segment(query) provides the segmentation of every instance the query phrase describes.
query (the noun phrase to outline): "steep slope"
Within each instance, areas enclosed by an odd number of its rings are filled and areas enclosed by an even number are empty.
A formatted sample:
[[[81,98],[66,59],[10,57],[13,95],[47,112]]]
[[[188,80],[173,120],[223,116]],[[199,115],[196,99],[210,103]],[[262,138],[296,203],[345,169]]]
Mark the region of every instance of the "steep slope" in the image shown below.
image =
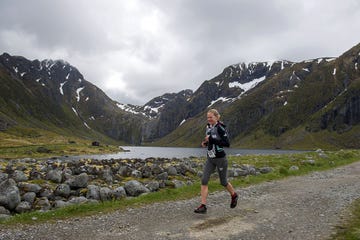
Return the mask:
[[[246,147],[291,148],[310,148],[323,147],[327,148],[354,147],[360,147],[360,133],[359,120],[360,115],[359,84],[360,72],[358,68],[360,61],[360,45],[358,45],[337,58],[320,58],[296,63],[284,62],[278,71],[272,74],[269,68],[263,74],[255,75],[255,71],[250,73],[251,78],[247,78],[249,82],[260,79],[256,86],[244,93],[246,86],[239,82],[240,94],[237,98],[222,98],[213,105],[208,107],[215,107],[220,109],[229,129],[233,146]],[[160,141],[159,144],[182,145],[189,145],[196,146],[203,135],[203,129],[206,122],[205,112],[200,112],[180,127]],[[212,91],[217,90],[217,86],[225,83],[229,86],[233,86],[230,66],[223,71],[222,77],[218,76],[211,80],[206,84],[212,84]],[[205,89],[201,94],[203,100],[207,103],[210,99]],[[236,78],[242,79],[243,75]],[[234,97],[238,92],[233,95],[227,95]]]
[[[123,141],[134,144],[140,142],[141,138],[141,127],[143,119],[140,116],[128,113],[119,108],[116,103],[109,98],[98,88],[84,79],[82,75],[77,69],[66,62],[60,60],[54,61],[50,60],[38,61],[39,60],[30,61],[22,57],[11,56],[5,53],[0,56],[0,104],[0,126],[4,129],[10,126],[19,125],[38,128],[79,135],[85,137],[92,137],[104,134],[114,139]]]
[[[150,142],[158,140],[177,128],[185,122],[203,111],[207,108],[218,103],[230,104],[235,101],[248,91],[267,78],[276,74],[286,67],[293,63],[286,61],[278,61],[276,62],[266,62],[245,64],[243,63],[230,66],[225,68],[223,72],[213,79],[206,81],[194,92],[190,90],[185,90],[175,94],[166,94],[150,101],[142,108],[142,112],[151,109],[156,109],[146,113],[151,115],[152,119],[145,124],[143,135],[143,142]]]

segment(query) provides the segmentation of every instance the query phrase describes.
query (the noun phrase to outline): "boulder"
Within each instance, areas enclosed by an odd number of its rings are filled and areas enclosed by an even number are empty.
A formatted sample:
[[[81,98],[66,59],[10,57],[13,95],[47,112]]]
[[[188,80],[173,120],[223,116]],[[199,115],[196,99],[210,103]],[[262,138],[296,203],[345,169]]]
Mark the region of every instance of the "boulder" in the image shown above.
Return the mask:
[[[174,188],[180,188],[186,185],[185,184],[183,181],[177,180],[176,179],[172,181],[174,185]]]
[[[19,213],[23,213],[31,211],[31,204],[29,202],[25,201],[21,202],[20,202],[15,209],[16,212]]]
[[[60,208],[65,207],[71,205],[71,203],[61,200],[56,200],[53,205],[54,208]]]
[[[81,174],[74,176],[71,179],[67,180],[67,181],[69,185],[72,189],[82,188],[86,188],[88,184],[89,178],[87,174],[85,173],[81,173]]]
[[[30,180],[42,179],[43,178],[43,174],[40,172],[35,168],[35,167],[31,169],[29,175]]]
[[[100,190],[100,200],[103,201],[111,200],[112,198],[112,192],[110,188],[106,187],[101,187]]]
[[[273,168],[269,167],[263,167],[259,168],[260,173],[265,174],[269,173],[273,171]]]
[[[143,179],[144,178],[150,178],[152,176],[152,172],[151,167],[146,165],[147,166],[143,166],[141,169]]]
[[[152,174],[156,175],[160,174],[164,172],[164,169],[157,164],[155,164],[151,166],[151,168]]]
[[[241,166],[241,169],[248,172],[247,176],[248,175],[256,175],[256,168],[254,166],[246,164],[245,164]]]
[[[54,195],[57,196],[65,197],[66,198],[70,196],[70,194],[71,190],[69,185],[67,184],[62,184],[58,185],[54,191]]]
[[[290,167],[289,170],[292,171],[298,171],[299,169],[299,167],[294,165]]]
[[[163,173],[158,174],[156,177],[157,180],[168,180],[168,173],[167,172],[163,172]]]
[[[105,167],[103,171],[103,179],[108,183],[112,183],[113,181],[113,176],[111,168],[109,166],[105,166]]]
[[[31,203],[29,204],[33,204],[36,198],[36,193],[34,192],[27,192],[22,196],[22,200]]]
[[[43,211],[47,211],[51,209],[51,206],[49,201],[47,197],[42,197],[38,199],[37,199],[34,204],[34,209]]]
[[[88,199],[82,196],[78,197],[75,197],[71,198],[68,202],[72,204],[79,204],[88,202]]]
[[[10,211],[4,207],[2,206],[0,206],[0,215],[3,214],[10,215]]]
[[[150,192],[150,190],[146,188],[143,184],[136,180],[132,180],[127,182],[126,182],[124,187],[127,194],[127,195],[135,197],[140,195],[141,194]]]
[[[20,193],[15,181],[14,180],[10,178],[0,183],[0,206],[4,206],[6,208],[10,210],[14,210],[21,200]]]
[[[245,170],[241,168],[235,168],[234,171],[234,177],[242,176],[246,176],[249,175],[249,171],[247,170]]]
[[[56,183],[61,183],[62,181],[62,172],[59,170],[50,170],[46,175],[46,179]]]
[[[136,178],[142,178],[142,173],[138,170],[133,170],[131,173],[131,177]]]
[[[175,167],[173,166],[169,166],[166,170],[166,173],[167,171],[168,175],[173,176],[177,175],[177,171]]]
[[[88,185],[87,188],[87,193],[86,197],[87,199],[91,199],[100,200],[100,187],[95,185]]]
[[[30,192],[39,193],[41,190],[42,189],[40,185],[36,184],[28,183],[24,182],[20,182],[22,183],[18,183],[18,186],[21,192]]]
[[[160,185],[158,181],[152,181],[148,183],[144,186],[147,188],[152,192],[158,191],[160,187]]]
[[[7,178],[8,180],[9,175],[6,173],[0,171],[0,183],[6,180]]]
[[[130,167],[126,166],[121,166],[118,171],[118,174],[123,177],[127,177],[131,175],[132,169]]]
[[[113,195],[115,199],[120,199],[126,197],[126,192],[124,188],[124,187],[121,186],[116,188],[112,191],[112,195]]]
[[[23,171],[17,170],[15,170],[12,175],[12,178],[17,182],[23,182],[28,180],[28,178]]]

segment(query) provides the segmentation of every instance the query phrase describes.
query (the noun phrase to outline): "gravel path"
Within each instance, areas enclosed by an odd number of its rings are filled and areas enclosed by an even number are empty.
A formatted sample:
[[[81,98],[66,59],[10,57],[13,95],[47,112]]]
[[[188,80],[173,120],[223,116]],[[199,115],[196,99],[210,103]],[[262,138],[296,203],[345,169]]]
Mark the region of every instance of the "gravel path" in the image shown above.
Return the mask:
[[[218,192],[210,195],[208,199],[208,213],[204,215],[198,215],[192,212],[198,204],[199,198],[167,203],[159,203],[140,208],[133,208],[102,215],[60,221],[30,226],[24,225],[0,229],[0,239],[74,239],[78,240],[87,239],[250,239],[254,240],[259,239],[275,240],[282,239],[326,239],[334,232],[334,228],[346,213],[346,207],[354,200],[360,197],[360,162],[324,172],[315,172],[309,175],[298,177],[292,177],[279,181],[268,182],[245,188],[238,188],[237,191],[240,195],[238,207],[230,210],[230,198],[226,192]]]

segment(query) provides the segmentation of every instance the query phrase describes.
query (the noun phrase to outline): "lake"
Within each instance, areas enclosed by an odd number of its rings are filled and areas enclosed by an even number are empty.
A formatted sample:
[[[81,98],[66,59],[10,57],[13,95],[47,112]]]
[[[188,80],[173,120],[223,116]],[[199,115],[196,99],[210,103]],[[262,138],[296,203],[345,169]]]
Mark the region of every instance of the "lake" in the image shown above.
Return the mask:
[[[152,157],[157,158],[175,158],[198,157],[202,157],[206,156],[206,148],[194,148],[172,147],[154,147],[132,146],[120,146],[127,151],[118,153],[99,155],[91,155],[71,156],[71,158],[76,159],[86,158],[103,160],[104,159],[130,159],[135,158],[140,159],[144,159]],[[225,148],[227,155],[240,155],[273,154],[283,154],[303,152],[304,151],[290,150],[283,150],[261,149],[243,149]]]

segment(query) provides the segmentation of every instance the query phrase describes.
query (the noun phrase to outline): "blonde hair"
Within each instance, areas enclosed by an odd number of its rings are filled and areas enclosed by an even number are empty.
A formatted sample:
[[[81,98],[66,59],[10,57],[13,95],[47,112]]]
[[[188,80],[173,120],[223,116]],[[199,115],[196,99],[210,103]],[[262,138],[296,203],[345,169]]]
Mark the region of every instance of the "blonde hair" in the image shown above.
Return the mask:
[[[211,109],[207,111],[209,112],[207,113],[212,113],[213,115],[219,119],[220,119],[220,115],[221,116],[217,110],[215,109]]]

